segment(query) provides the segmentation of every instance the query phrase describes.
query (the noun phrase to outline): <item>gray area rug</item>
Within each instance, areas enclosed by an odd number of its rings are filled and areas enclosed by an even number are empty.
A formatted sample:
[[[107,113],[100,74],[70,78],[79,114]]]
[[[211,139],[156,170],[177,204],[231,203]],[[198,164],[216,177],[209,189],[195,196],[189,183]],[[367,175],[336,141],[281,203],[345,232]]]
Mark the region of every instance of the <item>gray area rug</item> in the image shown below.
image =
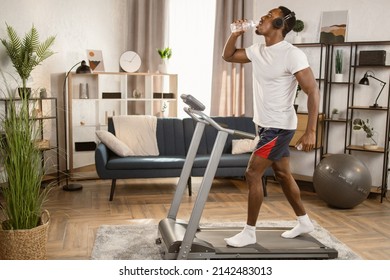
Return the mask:
[[[91,259],[96,260],[161,260],[160,246],[156,245],[155,241],[158,236],[158,230],[156,223],[140,223],[132,225],[104,225],[99,227],[92,252]],[[361,257],[355,253],[348,247],[333,236],[325,229],[315,223],[315,230],[310,234],[325,245],[338,251],[338,259],[349,260],[361,259]],[[297,223],[294,221],[265,221],[260,223],[256,226],[263,227],[292,227]],[[223,226],[235,226],[242,227],[243,223],[224,223]],[[220,226],[221,222],[217,224],[203,224],[200,226]]]

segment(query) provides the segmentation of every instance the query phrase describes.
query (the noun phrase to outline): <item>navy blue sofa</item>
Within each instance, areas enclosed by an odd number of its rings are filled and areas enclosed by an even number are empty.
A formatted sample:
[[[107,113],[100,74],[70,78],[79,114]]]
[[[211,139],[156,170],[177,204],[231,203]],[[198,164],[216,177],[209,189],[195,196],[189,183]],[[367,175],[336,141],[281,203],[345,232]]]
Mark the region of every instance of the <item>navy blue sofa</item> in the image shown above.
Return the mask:
[[[103,143],[99,143],[95,152],[95,162],[97,173],[101,179],[111,179],[112,181],[109,201],[113,200],[117,179],[146,178],[157,178],[180,177],[181,171],[185,161],[186,154],[189,148],[196,124],[194,120],[190,118],[183,119],[173,118],[159,118],[157,121],[157,129],[156,134],[159,151],[159,156],[139,156],[119,157],[110,150]],[[240,154],[231,154],[233,136],[229,135],[225,145],[221,159],[216,173],[216,177],[243,177],[250,157],[250,153]],[[203,176],[217,135],[217,130],[210,126],[206,126],[190,176]],[[214,117],[215,121],[229,128],[255,134],[255,126],[251,117]],[[109,119],[108,126],[108,131],[115,133],[112,119]],[[188,182],[188,187],[189,195],[191,195],[191,177]]]

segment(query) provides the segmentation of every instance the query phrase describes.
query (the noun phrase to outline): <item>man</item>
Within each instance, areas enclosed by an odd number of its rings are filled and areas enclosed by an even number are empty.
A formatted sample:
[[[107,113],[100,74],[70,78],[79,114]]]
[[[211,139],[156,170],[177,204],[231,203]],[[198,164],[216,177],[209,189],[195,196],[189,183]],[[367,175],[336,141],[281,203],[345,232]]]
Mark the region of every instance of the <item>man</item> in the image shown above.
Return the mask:
[[[255,150],[252,154],[245,174],[249,191],[248,196],[248,204],[247,223],[242,232],[225,240],[229,246],[242,247],[256,242],[255,226],[263,199],[262,177],[267,167],[272,166],[276,177],[280,184],[286,197],[297,216],[298,223],[294,228],[281,234],[285,238],[294,238],[299,235],[310,232],[315,229],[306,212],[300,197],[300,191],[291,173],[289,155],[289,144],[295,132],[297,124],[297,117],[293,106],[296,89],[298,84],[308,96],[308,123],[304,135],[296,142],[296,147],[308,152],[314,148],[316,137],[316,130],[319,102],[319,90],[306,56],[302,51],[284,40],[285,35],[293,28],[296,20],[295,14],[285,7],[281,6],[273,9],[263,16],[256,27],[256,34],[264,36],[266,44],[255,44],[245,49],[237,49],[235,45],[238,37],[246,31],[233,32],[228,39],[223,50],[223,59],[228,62],[239,63],[253,63],[253,88],[254,116],[253,120],[259,128],[260,139]]]

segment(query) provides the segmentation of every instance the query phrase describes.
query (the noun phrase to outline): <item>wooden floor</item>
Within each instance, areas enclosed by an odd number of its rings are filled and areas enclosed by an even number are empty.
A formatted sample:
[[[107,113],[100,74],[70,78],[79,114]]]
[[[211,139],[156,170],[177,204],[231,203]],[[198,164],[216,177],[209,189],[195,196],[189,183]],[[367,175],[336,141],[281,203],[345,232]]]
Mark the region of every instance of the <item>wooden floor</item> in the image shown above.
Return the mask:
[[[47,208],[50,212],[51,218],[48,247],[48,259],[89,259],[98,227],[105,224],[128,224],[135,223],[156,222],[165,217],[170,205],[177,181],[177,179],[149,179],[147,180],[118,180],[114,200],[109,202],[110,181],[100,180],[94,180],[82,181],[83,189],[77,192],[67,192],[59,188],[52,190]],[[353,209],[343,210],[330,208],[311,191],[306,188],[301,194],[308,213],[310,217],[357,253],[364,259],[385,260],[390,260],[390,203],[387,198],[381,204],[379,197],[371,197]],[[205,208],[203,214],[201,222],[244,222],[246,218],[246,186],[244,181],[240,180],[215,179],[214,183]],[[259,218],[265,220],[293,220],[295,217],[278,184],[271,181],[268,185],[268,195],[265,199]],[[190,198],[186,193],[179,213],[178,218],[188,220],[200,182],[200,178],[193,178],[194,195]]]

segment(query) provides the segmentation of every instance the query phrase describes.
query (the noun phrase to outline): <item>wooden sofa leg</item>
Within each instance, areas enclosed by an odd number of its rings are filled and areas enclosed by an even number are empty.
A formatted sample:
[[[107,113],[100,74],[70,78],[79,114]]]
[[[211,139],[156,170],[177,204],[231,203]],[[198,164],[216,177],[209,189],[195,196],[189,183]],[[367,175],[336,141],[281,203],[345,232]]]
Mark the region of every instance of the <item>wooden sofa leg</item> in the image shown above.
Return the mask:
[[[109,201],[112,201],[113,199],[114,194],[116,185],[116,179],[112,179],[112,181],[110,195]]]
[[[187,184],[188,188],[188,192],[189,196],[192,196],[192,184],[191,177],[189,177],[188,180]]]

